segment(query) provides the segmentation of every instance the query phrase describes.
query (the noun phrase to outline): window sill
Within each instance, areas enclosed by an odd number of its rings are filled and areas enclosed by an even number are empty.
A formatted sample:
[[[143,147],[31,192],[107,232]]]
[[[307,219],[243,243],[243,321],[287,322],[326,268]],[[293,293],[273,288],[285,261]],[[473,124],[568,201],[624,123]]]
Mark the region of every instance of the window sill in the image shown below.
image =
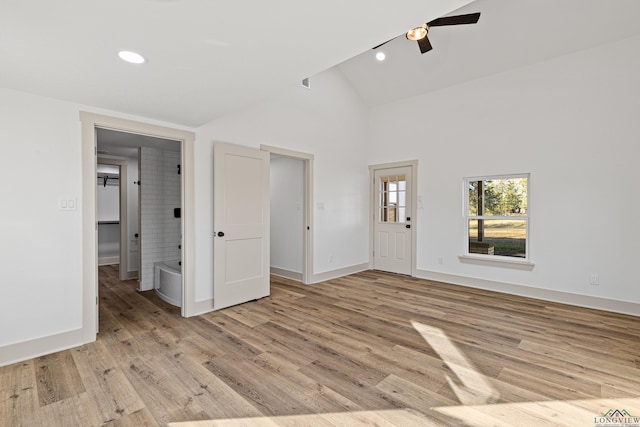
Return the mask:
[[[458,256],[460,262],[478,265],[490,266],[508,268],[531,271],[534,268],[535,264],[529,261],[525,261],[513,259],[513,260],[502,257],[497,259],[490,255],[485,256],[463,255]]]

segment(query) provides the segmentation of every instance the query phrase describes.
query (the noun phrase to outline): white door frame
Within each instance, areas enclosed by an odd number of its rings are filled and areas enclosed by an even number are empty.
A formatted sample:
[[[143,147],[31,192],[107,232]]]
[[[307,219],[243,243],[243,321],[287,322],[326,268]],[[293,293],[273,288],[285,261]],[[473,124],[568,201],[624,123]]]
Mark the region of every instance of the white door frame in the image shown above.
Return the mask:
[[[141,147],[138,147],[137,152],[137,175],[138,179],[135,183],[137,186],[137,201],[138,205],[137,214],[137,228],[138,232],[137,237],[137,243],[138,247],[137,260],[138,268],[137,281],[138,285],[137,290],[140,290],[140,284],[142,276],[142,247],[141,242],[142,218],[141,214],[142,194],[140,186],[141,182],[142,167],[141,166]],[[183,302],[184,300],[184,294],[183,296]]]
[[[417,242],[417,227],[418,223],[417,218],[417,190],[418,160],[411,160],[409,161],[404,161],[373,165],[369,165],[370,181],[370,233],[369,268],[372,269],[374,265],[375,226],[377,205],[376,200],[377,190],[376,192],[375,171],[380,170],[401,167],[411,167],[411,194],[412,202],[410,215],[411,219],[411,276],[416,276],[417,270],[416,262]]]
[[[194,213],[194,146],[195,134],[192,132],[140,122],[81,111],[79,117],[81,122],[82,142],[82,175],[83,183],[82,196],[83,274],[83,318],[82,325],[84,342],[95,341],[98,328],[98,295],[97,214],[96,180],[97,146],[96,128],[101,128],[179,141],[181,145],[182,185],[182,233],[183,237],[182,250],[183,270],[182,268],[183,296],[182,316],[189,317],[195,310],[195,281],[193,256],[195,252]]]
[[[313,167],[314,155],[297,151],[266,145],[261,145],[260,149],[269,153],[296,159],[302,160],[304,165],[304,180],[303,189],[304,193],[303,210],[303,220],[305,229],[303,235],[303,268],[302,281],[305,285],[313,283],[313,185]]]
[[[97,164],[107,164],[119,167],[119,280],[129,280],[128,271],[128,222],[127,173],[128,161],[101,157],[98,157]]]

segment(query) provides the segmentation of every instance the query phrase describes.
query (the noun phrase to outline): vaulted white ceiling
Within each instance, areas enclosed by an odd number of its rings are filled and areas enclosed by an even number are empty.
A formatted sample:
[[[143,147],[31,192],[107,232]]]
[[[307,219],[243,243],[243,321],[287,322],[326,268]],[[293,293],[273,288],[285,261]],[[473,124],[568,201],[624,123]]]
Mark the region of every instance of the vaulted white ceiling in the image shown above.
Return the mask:
[[[277,93],[281,89],[354,56],[380,41],[399,33],[425,19],[433,19],[469,2],[469,0],[311,0],[302,2],[293,0],[19,0],[1,0],[0,9],[0,86],[56,98],[185,125],[199,125]],[[122,49],[137,51],[149,60],[145,65],[133,65],[122,62],[116,55]]]
[[[291,0],[61,0],[3,0],[0,4],[0,86],[84,104],[194,127],[269,97],[306,77],[337,65],[368,106],[374,106],[470,80],[586,48],[639,34],[640,0],[478,0],[472,3],[468,0],[313,0],[302,2]],[[421,56],[416,42],[406,41],[403,32],[445,14],[482,13],[478,24],[432,28],[429,34],[433,50]],[[138,66],[121,62],[116,53],[124,48],[142,53],[149,61]],[[388,58],[379,64],[371,47],[398,36],[382,48]]]
[[[451,15],[482,12],[478,24],[431,28],[428,35],[434,50],[421,55],[416,41],[408,41],[403,34],[375,51],[370,49],[338,66],[368,106],[375,106],[534,63],[576,51],[640,34],[640,26],[637,21],[640,14],[640,0],[478,0],[455,11]],[[375,58],[376,51],[385,51],[386,61],[378,62]],[[628,52],[632,56],[639,56],[640,52]],[[428,22],[429,17],[424,17],[423,22]],[[381,39],[374,46],[385,41]]]

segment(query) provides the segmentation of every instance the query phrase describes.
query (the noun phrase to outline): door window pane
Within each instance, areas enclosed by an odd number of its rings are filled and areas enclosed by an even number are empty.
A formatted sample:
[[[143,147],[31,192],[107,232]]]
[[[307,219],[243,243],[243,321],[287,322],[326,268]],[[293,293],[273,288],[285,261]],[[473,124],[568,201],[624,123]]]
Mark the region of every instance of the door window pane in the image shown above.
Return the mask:
[[[380,176],[379,181],[378,189],[379,219],[380,222],[399,222],[401,223],[406,221],[406,177],[403,175]]]

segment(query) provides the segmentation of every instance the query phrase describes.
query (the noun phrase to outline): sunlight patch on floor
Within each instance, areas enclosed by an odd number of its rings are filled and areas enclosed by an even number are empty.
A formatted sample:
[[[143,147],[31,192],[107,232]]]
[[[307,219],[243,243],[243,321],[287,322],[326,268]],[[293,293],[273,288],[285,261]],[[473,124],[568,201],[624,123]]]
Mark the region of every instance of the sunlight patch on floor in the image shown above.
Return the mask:
[[[459,421],[461,425],[472,427],[483,427],[488,425],[500,427],[537,427],[541,426],[550,427],[578,427],[602,425],[604,414],[611,409],[623,409],[636,417],[640,414],[640,398],[622,398],[618,399],[591,399],[567,401],[547,401],[440,407],[430,408],[448,418]],[[347,426],[351,427],[366,426],[392,427],[399,426],[437,426],[442,425],[436,420],[409,409],[404,410],[387,410],[263,417],[254,417],[230,419],[179,422],[169,423],[169,427],[298,427],[302,426],[325,427]]]
[[[292,427],[307,426],[320,427],[347,426],[351,427],[366,426],[392,427],[403,426],[435,426],[440,425],[413,410],[381,410],[377,411],[365,411],[334,413],[283,416],[261,417],[181,422],[168,423],[169,427]]]
[[[429,326],[415,321],[411,321],[412,325],[440,357],[444,363],[448,366],[455,376],[446,375],[446,379],[452,389],[462,404],[467,405],[475,405],[488,403],[497,401],[500,395],[485,378],[455,345],[441,329]]]
[[[178,422],[168,423],[169,427],[288,427],[309,426],[318,427],[355,426],[375,426],[384,427],[407,426],[440,426],[442,421],[459,423],[466,426],[476,427],[487,426],[510,427],[517,425],[522,427],[555,426],[559,427],[612,425],[605,414],[618,410],[640,418],[640,397],[601,399],[532,401],[507,403],[496,403],[500,398],[500,393],[491,383],[492,379],[482,374],[456,346],[442,330],[411,320],[412,325],[438,355],[451,372],[445,379],[461,403],[457,405],[420,408],[426,413],[432,413],[433,418],[412,409],[381,410],[261,417],[256,417]]]
[[[573,426],[580,427],[597,425],[604,413],[611,409],[625,410],[635,416],[640,416],[640,398],[617,398],[615,399],[589,399],[583,400],[524,402],[467,406],[455,406],[432,408],[436,411],[453,418],[464,422],[466,426],[482,426],[491,425],[512,427],[516,422],[518,426],[549,426],[568,427]]]

